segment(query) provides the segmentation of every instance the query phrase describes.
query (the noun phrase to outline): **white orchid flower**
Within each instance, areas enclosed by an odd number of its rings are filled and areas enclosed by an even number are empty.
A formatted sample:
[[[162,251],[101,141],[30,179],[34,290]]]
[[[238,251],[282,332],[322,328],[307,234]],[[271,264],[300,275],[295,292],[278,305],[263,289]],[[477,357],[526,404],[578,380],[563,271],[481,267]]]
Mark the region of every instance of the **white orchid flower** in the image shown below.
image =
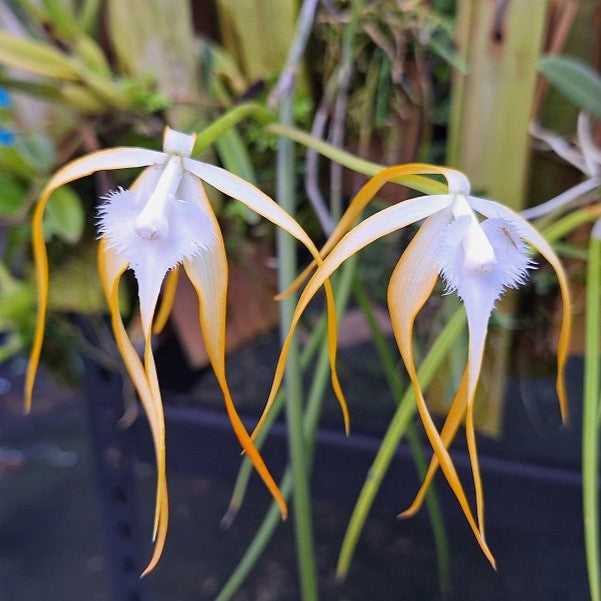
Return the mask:
[[[321,253],[324,259],[307,283],[299,299],[288,336],[284,344],[266,410],[275,396],[280,384],[290,339],[303,312],[320,287],[344,261],[364,247],[383,236],[421,220],[425,220],[395,267],[388,286],[388,307],[397,344],[413,385],[418,411],[434,453],[427,475],[415,501],[403,516],[412,515],[421,504],[426,490],[439,464],[457,499],[482,549],[493,566],[494,559],[485,541],[482,487],[479,472],[473,418],[473,403],[481,367],[489,318],[496,300],[509,288],[515,288],[522,284],[533,267],[527,245],[533,246],[551,265],[558,276],[563,304],[563,317],[559,341],[557,387],[562,417],[567,418],[564,372],[571,323],[569,290],[565,274],[557,256],[545,239],[525,220],[502,204],[471,196],[469,182],[463,174],[451,169],[420,164],[411,164],[385,169],[368,181],[354,199]],[[440,275],[450,292],[456,292],[465,307],[469,334],[468,355],[463,378],[441,433],[437,431],[426,405],[418,379],[413,350],[413,329],[416,316],[432,293]],[[365,207],[385,183],[408,174],[440,174],[448,181],[448,193],[412,198],[382,210],[349,229]],[[475,488],[478,522],[474,518],[447,448],[453,439],[464,417]],[[297,288],[314,266],[313,263],[294,283]],[[476,214],[486,218],[481,223]]]
[[[123,147],[94,152],[65,165],[48,182],[37,204],[33,220],[33,245],[39,295],[37,324],[25,385],[25,405],[29,409],[43,341],[48,295],[48,264],[43,231],[44,210],[52,192],[64,184],[101,170],[146,167],[129,190],[118,189],[107,195],[99,211],[99,271],[111,314],[112,326],[119,350],[148,417],[155,447],[157,467],[157,499],[154,530],[155,548],[145,574],[155,566],[161,554],[165,540],[168,520],[168,507],[165,465],[165,431],[163,409],[151,344],[151,337],[156,320],[163,321],[170,308],[176,278],[168,277],[161,314],[155,318],[157,300],[166,274],[173,274],[181,263],[197,293],[199,301],[199,320],[209,358],[224,396],[226,408],[235,433],[243,448],[279,505],[283,516],[287,514],[286,502],[236,412],[228,387],[225,370],[226,297],[228,278],[228,267],[222,235],[216,218],[203,188],[205,182],[239,201],[286,231],[305,245],[317,261],[321,260],[318,251],[299,224],[270,198],[255,187],[221,168],[191,159],[195,137],[166,128],[162,152],[148,149]],[[137,280],[145,345],[144,362],[140,360],[127,334],[118,308],[118,289],[121,276],[127,268],[133,269]],[[334,314],[329,282],[326,286],[330,316]]]

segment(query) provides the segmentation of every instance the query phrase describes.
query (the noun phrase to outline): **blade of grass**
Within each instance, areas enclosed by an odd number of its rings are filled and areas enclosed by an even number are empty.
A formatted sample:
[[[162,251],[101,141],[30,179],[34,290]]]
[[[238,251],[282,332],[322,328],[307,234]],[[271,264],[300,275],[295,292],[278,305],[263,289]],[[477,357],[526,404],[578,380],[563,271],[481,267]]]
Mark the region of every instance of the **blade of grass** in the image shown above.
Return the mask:
[[[599,411],[600,375],[599,367],[600,353],[599,335],[601,324],[600,308],[601,304],[601,221],[594,226],[589,246],[586,286],[585,362],[584,367],[583,418],[582,447],[583,509],[585,548],[591,601],[601,601],[601,582],[599,548],[599,508],[598,504],[599,428],[598,415]]]
[[[414,415],[416,409],[412,387],[408,387],[402,397],[386,432],[377,454],[369,470],[367,478],[362,488],[355,506],[342,544],[336,571],[337,578],[344,578],[348,572],[357,542],[370,509],[402,436],[407,430],[407,426]],[[436,340],[424,359],[418,373],[422,388],[424,391],[432,380],[443,360],[464,327],[465,317],[464,311],[460,308],[455,313]]]
[[[367,320],[374,342],[389,388],[394,399],[400,401],[403,397],[404,385],[397,362],[375,318],[372,305],[363,283],[356,278],[353,289],[354,295]],[[440,507],[435,491],[431,488],[426,497],[426,504],[434,536],[437,555],[437,564],[440,588],[443,593],[450,588],[449,554],[449,545]],[[406,425],[406,432],[413,459],[420,478],[425,477],[427,465],[421,441],[412,422],[408,421]],[[352,552],[348,562],[349,566],[352,558]],[[339,578],[345,575],[339,573]]]

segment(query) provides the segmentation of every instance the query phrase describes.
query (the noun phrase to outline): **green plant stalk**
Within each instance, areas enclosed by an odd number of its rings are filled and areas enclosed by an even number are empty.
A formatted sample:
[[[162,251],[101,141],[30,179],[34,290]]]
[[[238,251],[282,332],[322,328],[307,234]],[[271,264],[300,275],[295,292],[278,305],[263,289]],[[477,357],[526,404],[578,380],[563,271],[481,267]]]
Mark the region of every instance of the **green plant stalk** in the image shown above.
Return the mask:
[[[367,320],[392,396],[398,401],[403,398],[404,388],[402,379],[399,372],[398,365],[394,358],[390,348],[375,318],[372,305],[362,282],[356,279],[354,284],[353,291],[356,299]],[[440,589],[444,591],[450,589],[450,574],[449,569],[450,561],[449,544],[439,503],[434,489],[430,488],[426,496],[426,504],[433,532],[438,560],[437,563]],[[416,466],[420,478],[425,477],[427,465],[421,441],[412,422],[408,421],[406,425],[406,431],[412,457]]]
[[[242,461],[236,480],[227,512],[222,521],[223,525],[227,526],[231,523],[241,506],[245,495],[250,477],[254,469],[246,454]],[[326,332],[326,320],[324,314],[311,334],[308,342],[301,352],[300,363],[302,372],[306,369],[324,340],[324,336]],[[277,395],[261,430],[254,441],[256,448],[261,449],[273,423],[277,418],[284,406],[285,390],[280,390]]]
[[[260,557],[281,521],[279,509],[276,503],[272,503],[263,520],[254,538],[247,547],[241,560],[219,594],[215,601],[229,601],[238,590]],[[313,448],[313,443],[321,411],[322,402],[328,382],[329,368],[329,359],[327,346],[322,345],[308,397],[303,423],[303,430],[307,446],[307,459],[309,466],[312,462]],[[339,320],[346,310],[349,298],[357,260],[356,256],[350,258],[342,268],[340,276],[335,285],[335,294],[337,302],[336,311]],[[292,490],[292,469],[288,466],[280,483],[280,489],[284,497],[288,498]]]
[[[369,176],[374,176],[387,166],[359,158],[303,131],[280,123],[271,123],[264,128],[266,132],[287,138],[314,150],[320,154],[348,168]],[[401,184],[426,194],[443,194],[447,192],[447,186],[441,182],[424,176],[414,175],[396,178],[390,181]]]
[[[402,436],[406,431],[408,425],[416,410],[413,391],[412,387],[408,387],[402,398],[386,432],[375,459],[370,468],[367,479],[363,486],[354,509],[342,544],[336,571],[337,577],[342,579],[347,574],[358,539],[370,509]],[[432,347],[425,357],[418,371],[418,375],[423,391],[429,385],[445,357],[462,330],[465,322],[465,314],[462,308],[457,310],[434,343]]]
[[[295,530],[298,568],[301,588],[301,597],[304,601],[317,600],[318,594],[313,535],[311,504],[302,420],[302,373],[300,368],[298,342],[295,337],[290,345],[288,361],[285,374],[286,408],[289,452],[293,479],[293,514]],[[281,208],[291,215],[295,215],[294,166],[294,145],[290,140],[282,139],[278,142],[277,161],[277,195]],[[296,274],[296,242],[285,232],[278,230],[277,239],[277,254],[279,261],[278,277],[280,290],[286,290],[293,281]],[[292,295],[280,302],[280,323],[282,342],[286,338],[296,303],[296,295]],[[284,123],[291,124],[293,119],[293,101],[292,96],[282,102],[280,110],[280,120]]]
[[[600,376],[599,368],[600,354],[599,334],[601,325],[600,307],[601,303],[601,239],[592,235],[589,246],[589,256],[587,269],[586,292],[585,353],[583,407],[582,444],[583,509],[585,548],[591,601],[601,601],[601,580],[599,550],[599,508],[598,504],[599,430],[598,414],[599,410]]]
[[[259,104],[253,103],[244,103],[233,108],[204,128],[202,132],[198,133],[197,138],[191,155],[196,155],[201,153],[207,148],[214,143],[225,133],[242,121],[251,116],[257,121],[262,124],[269,123],[275,119],[273,113]]]
[[[248,117],[252,117],[265,126],[264,131],[291,140],[314,150],[320,154],[348,168],[368,176],[374,176],[387,166],[359,158],[348,152],[336,147],[301,130],[282,123],[272,122],[274,118],[272,113],[267,109],[255,103],[246,103],[235,107],[210,124],[199,133],[192,154],[196,155],[200,153],[213,143],[224,133]],[[430,194],[447,193],[447,186],[441,182],[431,178],[417,175],[397,177],[393,182],[404,185],[424,194]]]
[[[563,237],[581,225],[588,222],[593,221],[601,217],[601,205],[593,205],[593,206],[582,208],[572,212],[553,223],[547,226],[541,230],[549,241],[553,240],[557,240]]]

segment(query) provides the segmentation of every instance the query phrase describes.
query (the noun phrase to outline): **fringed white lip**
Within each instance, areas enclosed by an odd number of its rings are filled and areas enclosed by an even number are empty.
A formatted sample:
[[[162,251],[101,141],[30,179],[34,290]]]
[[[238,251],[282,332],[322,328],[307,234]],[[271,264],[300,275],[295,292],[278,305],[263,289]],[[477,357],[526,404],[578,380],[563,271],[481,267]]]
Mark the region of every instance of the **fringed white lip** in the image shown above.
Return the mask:
[[[158,186],[153,191],[143,184],[133,191],[119,189],[106,196],[104,204],[99,208],[98,225],[100,236],[106,239],[110,249],[114,250],[119,258],[126,261],[135,274],[138,285],[142,322],[145,333],[149,331],[157,301],[166,273],[187,259],[192,260],[215,245],[211,219],[192,199],[177,198],[179,182],[170,181],[162,189]],[[172,176],[166,170],[159,181],[159,185],[166,174]]]
[[[476,296],[492,311],[494,303],[507,288],[515,288],[524,283],[530,269],[534,268],[534,263],[530,260],[527,247],[514,224],[498,218],[489,219],[479,224],[472,212],[472,216],[462,215],[454,219],[441,231],[440,240],[435,251],[435,261],[449,292],[456,292],[465,303],[471,303]]]

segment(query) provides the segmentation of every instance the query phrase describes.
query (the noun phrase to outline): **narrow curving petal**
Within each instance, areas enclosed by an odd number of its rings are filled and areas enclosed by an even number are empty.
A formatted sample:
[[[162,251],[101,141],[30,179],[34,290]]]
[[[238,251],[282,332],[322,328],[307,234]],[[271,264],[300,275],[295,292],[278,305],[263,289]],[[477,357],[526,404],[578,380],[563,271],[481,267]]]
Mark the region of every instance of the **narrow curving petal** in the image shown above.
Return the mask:
[[[467,443],[474,484],[478,523],[481,534],[484,538],[484,502],[482,484],[477,451],[473,408],[476,389],[481,369],[490,315],[495,301],[489,303],[489,298],[480,294],[474,294],[474,298],[464,302],[467,317],[468,331],[468,357],[467,370],[468,378],[466,396],[466,418],[465,423]]]
[[[450,212],[442,212],[427,220],[404,252],[391,277],[388,290],[388,300],[393,329],[399,349],[412,383],[418,410],[428,438],[444,474],[459,503],[474,534],[483,552],[494,568],[495,561],[475,521],[464,491],[451,458],[441,437],[438,432],[427,407],[421,390],[415,365],[413,346],[413,330],[415,318],[431,294],[437,280],[439,268],[432,251],[451,218]]]
[[[186,170],[229,196],[238,200],[257,213],[283,229],[305,245],[318,264],[322,261],[317,249],[302,227],[272,199],[253,185],[221,168],[190,159],[184,159],[184,166]],[[340,385],[336,367],[337,326],[334,297],[330,282],[327,278],[323,283],[325,289],[328,320],[328,346],[332,385],[342,411],[345,431],[349,432],[349,416],[346,401]],[[263,415],[253,434],[253,439],[263,423],[266,411]]]
[[[38,293],[38,309],[36,325],[25,381],[24,400],[26,413],[30,411],[34,383],[43,343],[48,297],[48,262],[43,231],[43,219],[46,205],[53,191],[65,184],[100,170],[111,170],[130,167],[143,167],[160,163],[166,161],[166,156],[160,152],[136,148],[117,148],[96,152],[71,162],[56,172],[46,185],[35,207],[32,223],[32,243]]]
[[[199,319],[208,356],[223,394],[227,412],[238,440],[264,482],[279,505],[283,517],[287,517],[287,507],[281,492],[268,470],[260,454],[251,440],[236,411],[228,386],[225,367],[225,343],[228,267],[224,244],[219,226],[211,210],[213,232],[216,242],[212,249],[204,251],[199,257],[184,260],[184,269],[196,291],[199,302]],[[185,175],[182,181],[182,187],[185,191],[185,197],[204,207],[207,212],[211,209],[201,182],[193,176]]]
[[[123,272],[129,265],[129,261],[112,250],[107,241],[101,239],[99,243],[98,256],[98,268],[102,285],[110,310],[112,327],[117,345],[121,356],[139,397],[149,422],[155,450],[157,470],[157,485],[152,539],[155,543],[151,559],[141,576],[148,574],[158,563],[165,545],[169,519],[166,468],[165,422],[160,394],[151,387],[146,368],[140,359],[127,333],[119,312],[118,301],[119,280]],[[135,192],[148,193],[153,189],[160,177],[162,171],[155,169],[145,169],[136,179],[129,189]]]
[[[320,256],[325,257],[353,225],[365,209],[385,184],[407,175],[443,175],[447,180],[447,187],[450,193],[461,193],[468,194],[470,189],[469,182],[463,173],[453,169],[418,163],[410,163],[383,169],[369,180],[364,185],[351,201],[347,209],[338,222],[334,230],[320,251]],[[316,265],[314,260],[297,277],[287,290],[279,294],[276,298],[281,299],[286,297],[298,289],[307,278]],[[423,196],[421,200],[427,200],[430,196]]]
[[[486,217],[491,218],[497,217],[514,224],[519,230],[524,240],[529,244],[547,260],[554,270],[558,279],[562,301],[562,320],[559,338],[557,356],[558,363],[556,385],[563,423],[568,423],[568,404],[565,386],[565,366],[569,350],[569,340],[571,332],[571,296],[566,273],[558,257],[544,237],[525,219],[500,203],[482,198],[470,197],[469,202],[472,208]]]
[[[98,250],[98,266],[101,281],[109,307],[112,327],[116,343],[124,364],[137,392],[149,422],[154,445],[157,468],[157,483],[155,513],[153,536],[155,543],[152,556],[144,574],[153,569],[161,556],[165,543],[168,525],[168,501],[165,452],[165,430],[162,406],[157,407],[142,363],[127,333],[119,312],[118,290],[121,276],[128,266],[127,262],[120,258],[108,248],[106,242],[101,239]]]
[[[309,249],[314,248],[313,243],[296,220],[292,217],[272,199],[256,187],[237,176],[219,167],[207,163],[203,163],[192,159],[184,158],[183,162],[185,170],[191,173],[223,193],[241,202],[260,215],[286,231],[300,241]]]
[[[433,196],[410,199],[391,207],[386,208],[362,222],[344,236],[340,241],[324,259],[304,288],[297,303],[291,322],[290,328],[281,350],[267,403],[263,413],[262,421],[270,408],[281,384],[291,341],[299,321],[305,309],[323,284],[342,263],[354,254],[372,242],[390,233],[431,215],[451,205],[454,195],[435,195]]]
[[[180,270],[179,266],[177,266],[169,272],[166,279],[160,304],[153,325],[153,334],[157,335],[162,332],[170,316],[173,306],[178,283]]]
[[[451,405],[440,433],[440,437],[447,450],[454,439],[465,416],[467,404],[467,393],[468,371],[466,367],[463,374],[459,388]],[[408,518],[414,516],[422,506],[432,480],[440,465],[437,455],[434,453],[432,457],[422,484],[414,500],[408,508],[398,515],[402,518]]]

